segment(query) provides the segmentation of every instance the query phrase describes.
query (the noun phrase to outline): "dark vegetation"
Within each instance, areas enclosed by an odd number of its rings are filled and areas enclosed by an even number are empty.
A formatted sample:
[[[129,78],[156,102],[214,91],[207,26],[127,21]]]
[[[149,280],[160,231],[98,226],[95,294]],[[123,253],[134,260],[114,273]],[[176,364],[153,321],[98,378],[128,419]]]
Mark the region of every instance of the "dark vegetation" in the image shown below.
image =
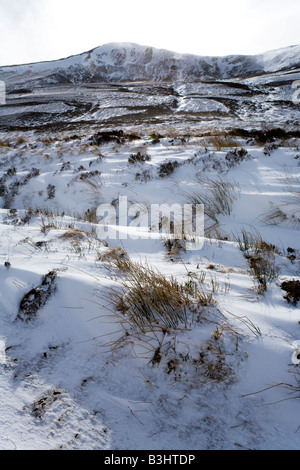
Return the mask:
[[[134,165],[135,164],[140,163],[144,163],[151,160],[151,158],[148,154],[144,153],[144,154],[140,152],[140,151],[135,154],[131,154],[128,160],[128,164]]]
[[[250,158],[250,156],[247,150],[243,148],[237,148],[233,150],[228,152],[225,157],[227,168],[231,168],[242,162],[246,159]]]
[[[127,141],[131,141],[138,140],[141,138],[140,137],[133,133],[126,133],[122,130],[116,130],[114,131],[105,131],[99,132],[93,135],[90,139],[90,144],[93,145],[100,145],[111,142],[116,142],[114,143],[120,144],[124,143]]]
[[[51,271],[42,278],[40,285],[32,289],[24,295],[20,303],[19,310],[17,318],[27,322],[35,318],[38,310],[44,306],[50,297],[56,290],[56,283],[57,273],[54,269],[53,271]]]
[[[165,178],[171,175],[174,171],[174,170],[180,166],[178,162],[169,160],[169,161],[166,162],[161,164],[158,171],[158,174],[160,178]]]
[[[0,195],[3,199],[3,208],[10,208],[15,196],[18,194],[20,188],[28,183],[31,178],[39,176],[40,172],[38,168],[33,168],[24,176],[18,179],[17,180],[16,173],[16,167],[11,167],[13,168],[8,169],[0,179]],[[6,184],[9,179],[14,180],[8,185]]]
[[[253,139],[258,144],[263,145],[274,142],[277,140],[286,140],[294,138],[300,138],[300,130],[286,130],[282,128],[260,129],[254,129],[248,130],[240,128],[230,130],[230,135],[234,137],[241,137],[247,139]]]
[[[290,281],[284,281],[281,285],[281,289],[285,291],[287,293],[284,297],[285,300],[295,306],[296,306],[300,299],[300,281],[298,280],[292,280]]]

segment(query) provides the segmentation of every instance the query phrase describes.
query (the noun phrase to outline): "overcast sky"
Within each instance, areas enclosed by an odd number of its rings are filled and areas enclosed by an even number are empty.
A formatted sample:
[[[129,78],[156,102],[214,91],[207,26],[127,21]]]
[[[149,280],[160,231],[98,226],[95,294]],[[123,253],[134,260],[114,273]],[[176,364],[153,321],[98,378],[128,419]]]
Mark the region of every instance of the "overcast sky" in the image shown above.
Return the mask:
[[[139,44],[181,52],[204,55],[252,54],[300,43],[300,0],[150,0],[146,2],[137,0],[0,0],[0,65],[6,65],[57,59],[80,53],[109,42],[134,42]]]

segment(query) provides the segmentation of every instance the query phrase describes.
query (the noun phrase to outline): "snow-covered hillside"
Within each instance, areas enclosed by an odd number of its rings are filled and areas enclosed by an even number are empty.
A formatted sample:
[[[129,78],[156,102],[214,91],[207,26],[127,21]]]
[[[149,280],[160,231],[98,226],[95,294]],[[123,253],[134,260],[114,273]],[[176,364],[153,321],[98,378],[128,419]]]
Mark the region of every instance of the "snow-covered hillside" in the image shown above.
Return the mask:
[[[18,83],[22,79],[37,85],[61,84],[96,81],[114,82],[131,81],[173,81],[191,82],[201,80],[205,78],[215,79],[253,76],[262,74],[266,72],[275,72],[300,67],[300,44],[254,56],[233,55],[221,57],[198,56],[189,54],[181,54],[166,50],[129,43],[111,43],[96,48],[90,51],[64,59],[50,62],[44,62],[33,64],[4,67],[0,68],[0,79],[11,81]]]
[[[299,140],[289,139],[281,146],[267,144],[260,146],[252,140],[223,141],[223,147],[213,138],[135,135],[123,133],[110,134],[111,142],[106,142],[102,134],[84,136],[11,134],[1,144],[1,246],[0,286],[1,448],[6,449],[251,449],[299,449],[299,372],[294,357],[300,344],[299,305],[286,302],[282,282],[299,279],[300,265],[299,223]],[[133,240],[102,240],[98,238],[95,209],[100,203],[110,203],[125,195],[130,203],[185,203],[194,194],[207,196],[205,239],[202,249],[185,251],[184,242],[167,242],[163,239]],[[168,283],[173,278],[183,286],[200,286],[201,297],[189,290],[190,305],[185,322],[180,322],[176,328],[161,328],[157,323],[142,332],[115,308],[116,292],[129,291],[125,281],[140,264],[146,269],[157,269]],[[213,182],[224,185],[228,208],[210,213]],[[46,292],[50,285],[49,297],[39,304],[37,292]],[[260,265],[262,279],[254,270]],[[265,271],[259,260],[271,269]],[[49,272],[48,284],[42,281]],[[178,162],[170,167],[166,162]]]
[[[0,77],[7,87],[6,102],[0,110],[0,449],[195,450],[212,449],[298,450],[300,445],[300,309],[300,185],[300,151],[299,104],[294,99],[293,83],[299,79],[299,45],[254,57],[199,58],[128,44],[111,44],[56,62],[0,68]],[[198,245],[185,226],[179,237],[174,217],[149,218],[154,204],[171,206],[204,205],[204,229]],[[99,228],[99,206],[112,214],[111,223],[119,225],[121,237],[107,237]],[[126,197],[128,214],[119,213]],[[169,223],[170,236],[161,230]]]
[[[300,77],[299,64],[300,46],[293,46],[256,56],[201,57],[185,55],[138,45],[117,43],[102,46],[86,53],[57,61],[0,68],[0,79],[6,85],[6,105],[0,107],[0,130],[49,129],[82,130],[85,126],[88,133],[93,128],[107,128],[128,125],[143,129],[149,125],[171,127],[181,127],[201,130],[234,128],[260,128],[263,123],[270,123],[274,128],[287,126],[291,129],[299,125],[299,109],[292,99],[295,93],[293,85]]]

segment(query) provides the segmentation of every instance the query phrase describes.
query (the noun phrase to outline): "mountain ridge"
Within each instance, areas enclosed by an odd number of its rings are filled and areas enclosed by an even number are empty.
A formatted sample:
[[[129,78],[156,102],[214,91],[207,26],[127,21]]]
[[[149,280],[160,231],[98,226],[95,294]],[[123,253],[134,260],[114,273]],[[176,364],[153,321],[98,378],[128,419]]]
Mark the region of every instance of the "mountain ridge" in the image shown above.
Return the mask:
[[[201,56],[193,54],[176,52],[127,42],[108,43],[85,52],[56,60],[0,67],[0,79],[15,82],[26,79],[36,85],[103,81],[106,82],[141,81],[145,80],[178,82],[187,80],[191,82],[208,78],[219,79],[244,78],[291,69],[300,68],[300,45],[294,45],[265,52],[261,54],[251,55]]]

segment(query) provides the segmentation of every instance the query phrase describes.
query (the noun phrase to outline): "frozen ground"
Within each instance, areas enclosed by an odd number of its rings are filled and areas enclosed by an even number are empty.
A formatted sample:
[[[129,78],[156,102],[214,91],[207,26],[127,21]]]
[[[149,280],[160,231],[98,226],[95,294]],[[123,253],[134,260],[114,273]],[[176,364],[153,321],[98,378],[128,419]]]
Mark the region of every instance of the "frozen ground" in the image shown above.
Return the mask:
[[[7,449],[269,449],[300,449],[300,379],[295,352],[300,345],[299,304],[288,303],[281,285],[284,281],[299,280],[300,265],[299,212],[299,192],[300,170],[299,142],[296,138],[275,139],[277,145],[258,143],[256,139],[202,137],[181,132],[176,135],[152,136],[150,130],[134,134],[134,127],[109,143],[95,139],[95,134],[11,132],[1,135],[0,172],[1,209],[0,214],[0,449]],[[114,266],[110,255],[126,252],[132,263],[148,263],[170,280],[173,275],[180,284],[198,283],[213,301],[196,307],[177,328],[159,328],[141,333],[125,323],[127,313],[121,314],[112,307],[113,289],[120,289],[127,272]],[[142,203],[148,208],[153,203],[186,203],[195,192],[207,202],[204,245],[201,249],[186,251],[175,244],[167,245],[164,239],[132,240],[102,240],[98,237],[95,210],[101,203],[118,203],[118,196],[127,196],[129,203]],[[20,317],[20,304],[26,294],[41,285],[43,276],[53,271],[57,274],[51,296],[24,321]],[[211,181],[225,183],[223,200],[229,196],[227,210],[210,210],[208,196],[216,197]],[[251,262],[257,255],[272,271],[264,286],[254,275]],[[128,159],[138,153],[150,157],[131,165]],[[256,239],[247,248],[242,239],[243,231]],[[169,161],[177,162],[169,172],[161,165]]]

